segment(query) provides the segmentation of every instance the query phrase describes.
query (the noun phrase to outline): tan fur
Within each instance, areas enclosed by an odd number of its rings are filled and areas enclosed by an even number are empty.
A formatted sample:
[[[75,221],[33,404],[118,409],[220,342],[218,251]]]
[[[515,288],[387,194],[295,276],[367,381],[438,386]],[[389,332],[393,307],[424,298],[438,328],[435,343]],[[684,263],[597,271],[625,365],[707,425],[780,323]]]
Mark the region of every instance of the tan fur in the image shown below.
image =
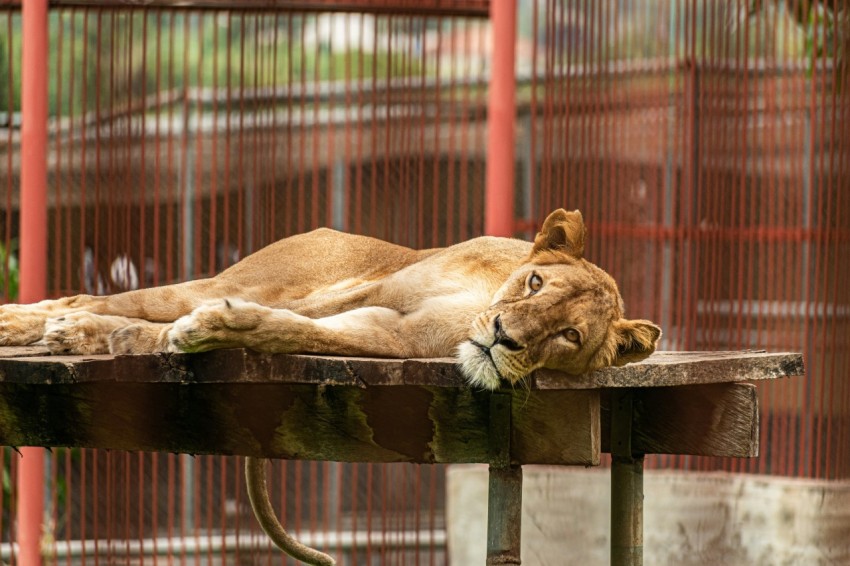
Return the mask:
[[[625,321],[617,286],[605,272],[583,259],[586,231],[580,213],[557,210],[548,217],[534,244],[503,238],[481,237],[444,249],[417,251],[374,239],[322,229],[281,240],[253,254],[213,278],[101,297],[83,295],[30,305],[0,306],[0,344],[27,344],[42,338],[55,353],[140,353],[163,350],[196,352],[217,348],[242,346],[264,351],[395,357],[458,356],[472,383],[490,389],[500,386],[500,376],[514,384],[540,366],[575,374],[644,357],[652,351],[660,331],[646,321]],[[498,315],[502,333],[518,345],[511,349],[496,340],[494,325]],[[581,345],[566,342],[562,333],[572,327],[582,334]],[[530,293],[527,282],[532,273],[544,279],[540,292]]]
[[[266,352],[395,357],[439,357],[456,355],[471,385],[487,389],[498,389],[505,379],[513,385],[541,366],[575,374],[642,359],[654,351],[661,329],[646,320],[626,320],[617,286],[609,275],[583,258],[586,230],[580,213],[557,210],[548,217],[534,243],[484,236],[443,249],[417,251],[370,238],[322,229],[281,240],[255,253],[213,278],[101,297],[83,295],[30,305],[0,306],[0,345],[26,344],[43,338],[50,351],[58,353],[141,353],[164,350],[194,352],[230,347],[246,347]],[[533,290],[531,280],[540,282],[539,290]]]

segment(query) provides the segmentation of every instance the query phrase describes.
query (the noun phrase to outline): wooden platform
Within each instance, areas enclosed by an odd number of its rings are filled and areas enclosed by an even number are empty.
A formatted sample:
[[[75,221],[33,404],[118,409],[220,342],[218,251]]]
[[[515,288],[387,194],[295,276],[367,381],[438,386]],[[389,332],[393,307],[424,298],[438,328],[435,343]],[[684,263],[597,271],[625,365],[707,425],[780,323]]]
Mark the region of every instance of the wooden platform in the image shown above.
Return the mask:
[[[280,458],[383,462],[491,462],[494,449],[489,443],[490,393],[470,390],[451,360],[391,360],[257,354],[246,350],[226,350],[194,355],[162,354],[139,356],[47,356],[39,348],[0,348],[0,441],[7,445],[72,446],[210,454],[237,454]],[[657,353],[644,362],[620,368],[610,368],[577,378],[538,371],[528,386],[508,390],[512,427],[510,460],[522,464],[598,465],[600,451],[610,451],[607,389],[639,388],[637,399],[635,449],[643,453],[698,454],[751,457],[757,453],[757,401],[753,385],[741,382],[802,374],[801,356],[793,354],[737,353],[719,354]]]
[[[0,348],[0,443],[15,446],[66,446],[208,454],[233,454],[308,460],[491,464],[491,503],[488,563],[518,564],[519,489],[523,464],[598,465],[603,451],[612,453],[612,564],[641,564],[642,455],[652,453],[747,457],[758,454],[758,401],[754,381],[803,375],[801,354],[750,352],[706,353],[657,353],[641,363],[601,370],[578,377],[547,371],[536,372],[524,386],[492,392],[470,390],[451,359],[399,360],[261,354],[244,350],[224,350],[201,354],[162,354],[135,356],[49,356],[40,348]]]

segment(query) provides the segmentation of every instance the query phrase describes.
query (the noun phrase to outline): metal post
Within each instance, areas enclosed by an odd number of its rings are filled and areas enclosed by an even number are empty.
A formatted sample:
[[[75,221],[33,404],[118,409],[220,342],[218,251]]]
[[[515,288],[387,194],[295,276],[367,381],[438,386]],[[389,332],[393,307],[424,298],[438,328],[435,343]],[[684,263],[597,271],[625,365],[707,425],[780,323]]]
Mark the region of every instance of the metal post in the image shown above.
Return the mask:
[[[47,213],[47,89],[48,66],[47,0],[27,0],[22,3],[23,34],[22,45],[22,88],[21,93],[22,121],[21,144],[21,241],[20,302],[25,303],[38,302],[46,297]],[[19,563],[36,566],[41,565],[40,540],[44,508],[44,451],[40,448],[22,448],[18,475],[19,502],[17,519],[18,525]]]
[[[511,395],[506,393],[493,393],[490,399],[490,425],[489,435],[491,451],[489,474],[487,546],[486,566],[507,565],[520,565],[522,492],[522,471],[520,466],[511,464],[510,456],[511,414]]]
[[[492,60],[488,99],[488,127],[485,206],[485,234],[497,236],[512,236],[514,231],[514,174],[515,142],[514,138],[516,114],[515,89],[516,0],[501,0],[489,3],[492,29]]]
[[[635,454],[632,449],[633,393],[628,390],[614,390],[611,396],[611,448],[612,456],[611,481],[611,566],[641,566],[643,562],[643,466],[644,458],[642,454]]]

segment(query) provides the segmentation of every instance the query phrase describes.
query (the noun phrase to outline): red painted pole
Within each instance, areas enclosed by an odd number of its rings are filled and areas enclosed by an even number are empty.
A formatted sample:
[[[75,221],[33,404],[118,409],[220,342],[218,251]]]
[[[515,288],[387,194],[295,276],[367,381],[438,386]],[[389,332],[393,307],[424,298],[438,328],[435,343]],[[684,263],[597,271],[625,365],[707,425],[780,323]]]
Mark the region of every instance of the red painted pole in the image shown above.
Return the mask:
[[[490,11],[492,30],[492,62],[488,101],[488,133],[485,206],[485,234],[498,236],[512,236],[514,232],[514,159],[515,155],[514,138],[516,114],[515,91],[516,0],[493,0],[490,4]]]
[[[47,183],[47,88],[48,67],[47,0],[23,0],[22,5],[23,35],[22,52],[22,70],[21,213],[20,303],[30,303],[44,299],[46,295],[47,213],[46,187]],[[40,448],[22,448],[18,475],[18,524],[19,564],[41,566],[40,541],[44,508],[44,451]]]

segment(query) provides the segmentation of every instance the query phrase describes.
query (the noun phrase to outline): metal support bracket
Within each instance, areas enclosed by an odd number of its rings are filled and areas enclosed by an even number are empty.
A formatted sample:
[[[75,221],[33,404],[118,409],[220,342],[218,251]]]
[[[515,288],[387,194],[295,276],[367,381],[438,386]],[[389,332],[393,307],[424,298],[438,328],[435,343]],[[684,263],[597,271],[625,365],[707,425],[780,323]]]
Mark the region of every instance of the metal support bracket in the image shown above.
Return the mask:
[[[489,472],[488,519],[487,542],[487,566],[503,565],[520,565],[521,521],[522,499],[522,471],[520,465],[512,465],[510,455],[511,419],[511,394],[498,392],[491,395],[490,402],[490,419],[489,432],[491,456]]]
[[[611,451],[612,455],[611,478],[611,566],[643,566],[643,470],[644,456],[634,452],[632,447],[635,397],[633,389],[612,390],[611,397]]]

